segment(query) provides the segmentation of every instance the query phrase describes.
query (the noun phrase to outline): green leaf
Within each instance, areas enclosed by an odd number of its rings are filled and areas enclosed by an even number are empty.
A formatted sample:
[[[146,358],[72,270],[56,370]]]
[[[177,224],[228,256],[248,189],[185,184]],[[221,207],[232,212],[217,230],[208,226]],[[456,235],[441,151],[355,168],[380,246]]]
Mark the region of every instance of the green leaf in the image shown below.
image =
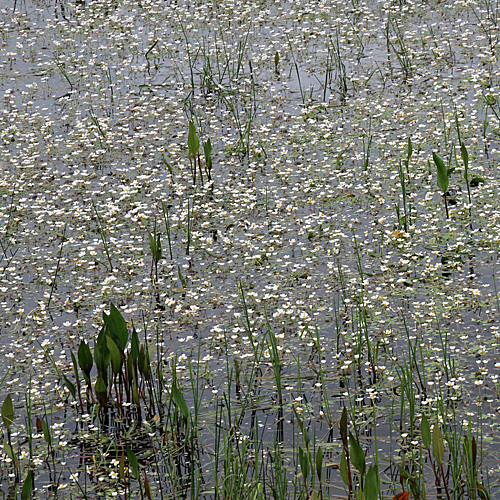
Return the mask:
[[[46,419],[40,419],[40,422],[45,441],[50,447],[52,444],[52,437],[49,426],[45,420]]]
[[[14,409],[12,399],[10,394],[8,394],[5,399],[1,411],[2,415],[2,419],[6,428],[9,430],[14,418]]]
[[[411,138],[412,137],[408,137],[407,150],[407,158],[410,159],[412,155],[413,151],[412,143]]]
[[[199,141],[198,137],[194,123],[191,120],[189,123],[188,143],[189,155],[191,156],[195,156],[198,154],[199,148]]]
[[[105,407],[107,403],[107,386],[105,382],[101,376],[98,376],[96,380],[94,388],[100,405],[101,407]]]
[[[303,476],[307,481],[308,475],[309,477],[309,462],[307,454],[304,451],[302,447],[299,447],[299,462]]]
[[[33,483],[32,472],[33,471],[29,470],[26,477],[24,482],[23,485],[21,493],[21,500],[31,500],[33,488]]]
[[[344,448],[345,449],[347,450],[348,446],[348,440],[347,415],[347,411],[345,407],[344,406],[342,413],[340,421],[340,433]]]
[[[74,354],[73,351],[70,351],[73,367],[73,371],[75,376],[77,386],[80,387],[80,380],[78,372],[78,367],[76,359]]]
[[[427,418],[425,414],[422,414],[421,426],[422,440],[424,445],[427,450],[430,450],[431,442],[431,431],[429,423]]]
[[[107,346],[109,350],[111,361],[113,372],[116,376],[121,370],[122,364],[122,356],[119,349],[113,339],[109,336],[106,337],[107,342]]]
[[[366,465],[365,458],[365,454],[362,449],[357,440],[351,433],[349,433],[350,451],[350,455],[352,463],[354,466],[360,473],[362,477],[365,475],[365,469]]]
[[[344,449],[342,452],[340,464],[340,470],[342,479],[347,486],[349,486],[349,478],[347,462],[346,453]]]
[[[105,324],[108,328],[111,336],[122,353],[125,349],[128,341],[128,331],[126,322],[122,315],[116,307],[112,303],[110,306],[110,314],[108,315],[103,312],[103,319]]]
[[[139,355],[140,345],[140,343],[138,335],[136,330],[134,326],[132,326],[132,330],[131,347],[130,351],[133,362],[136,363]]]
[[[468,178],[468,173],[469,157],[467,149],[464,143],[461,143],[461,148],[460,146],[462,160],[464,164],[464,178],[467,182]]]
[[[449,184],[448,172],[446,167],[444,163],[437,153],[433,152],[433,159],[435,164],[437,168],[437,183],[443,194],[447,192]]]
[[[16,462],[16,457],[14,451],[11,446],[6,442],[8,441],[3,440],[3,444],[5,453],[9,458],[15,462]]]
[[[481,483],[477,482],[477,487],[478,497],[482,500],[491,500],[491,498],[488,492],[484,486]]]
[[[442,433],[440,427],[436,422],[432,435],[433,447],[433,455],[441,466],[444,454],[444,441]]]
[[[87,384],[90,384],[90,376],[93,365],[93,359],[92,354],[88,345],[82,340],[79,347],[77,355],[78,357],[78,362],[81,369],[84,377]]]
[[[128,461],[131,468],[136,479],[139,481],[140,477],[138,460],[136,455],[127,445],[126,452]]]
[[[318,449],[316,453],[315,461],[316,465],[316,471],[319,481],[321,482],[322,471],[323,463],[323,453],[321,447],[318,447]]]
[[[212,165],[211,152],[212,154],[212,147],[210,139],[210,137],[203,145],[204,152],[205,158],[207,164],[207,168],[210,169]]]
[[[479,184],[484,183],[487,181],[484,178],[480,177],[473,177],[470,181],[469,183],[471,187],[477,187]]]
[[[76,396],[76,388],[74,384],[70,381],[66,375],[63,375],[63,378],[66,386],[70,392],[73,398],[77,397]]]
[[[179,409],[183,415],[186,420],[189,418],[190,414],[189,410],[186,403],[181,391],[180,390],[176,385],[172,385],[171,391],[172,397],[176,405]]]
[[[107,370],[109,366],[110,362],[110,356],[109,349],[107,343],[106,327],[103,327],[100,332],[94,346],[94,356],[98,374],[100,376],[107,382]]]
[[[378,468],[376,465],[372,465],[369,469],[367,473],[364,487],[365,497],[366,500],[377,500],[378,498],[380,487],[380,483],[379,479]]]

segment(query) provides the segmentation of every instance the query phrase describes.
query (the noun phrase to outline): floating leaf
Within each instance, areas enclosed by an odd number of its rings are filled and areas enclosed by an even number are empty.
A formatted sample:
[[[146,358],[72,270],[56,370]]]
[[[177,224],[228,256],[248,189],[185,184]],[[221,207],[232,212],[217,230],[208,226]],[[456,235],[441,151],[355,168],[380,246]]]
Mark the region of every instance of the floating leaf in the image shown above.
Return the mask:
[[[6,428],[10,431],[10,427],[13,422],[14,418],[14,409],[12,399],[10,394],[8,394],[5,399],[1,409],[2,419]]]
[[[469,183],[471,187],[477,187],[479,184],[484,183],[486,182],[484,178],[480,177],[473,177],[470,181]]]

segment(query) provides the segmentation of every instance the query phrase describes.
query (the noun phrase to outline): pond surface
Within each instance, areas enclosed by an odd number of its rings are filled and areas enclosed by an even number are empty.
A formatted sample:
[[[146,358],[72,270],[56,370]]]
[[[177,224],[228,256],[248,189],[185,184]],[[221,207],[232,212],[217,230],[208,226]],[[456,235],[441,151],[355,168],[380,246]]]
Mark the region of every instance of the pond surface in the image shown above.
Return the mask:
[[[314,490],[332,498],[349,495],[341,469],[341,409],[348,408],[349,428],[366,456],[367,467],[377,465],[384,497],[402,492],[476,499],[483,488],[495,499],[499,477],[499,305],[496,276],[500,234],[499,186],[500,88],[497,48],[500,34],[500,7],[493,0],[435,1],[266,1],[243,2],[6,0],[0,10],[0,398],[13,400],[13,422],[3,420],[4,447],[0,459],[3,498],[16,498],[30,481],[36,498],[310,498]],[[105,409],[87,390],[77,352],[83,340],[95,355],[98,334],[113,303],[149,353],[152,375],[139,384],[139,394],[120,409],[118,385],[109,384]],[[422,414],[444,433],[444,477],[432,472],[438,458],[426,450]],[[322,482],[304,471],[307,434],[311,437],[309,463],[312,472],[320,447],[325,458]],[[464,444],[474,437],[479,449],[474,467],[465,458]],[[444,198],[434,153],[442,159],[448,184]],[[354,465],[352,491],[365,481]],[[95,388],[100,372],[93,365],[89,384]],[[130,340],[121,355],[132,351]]]

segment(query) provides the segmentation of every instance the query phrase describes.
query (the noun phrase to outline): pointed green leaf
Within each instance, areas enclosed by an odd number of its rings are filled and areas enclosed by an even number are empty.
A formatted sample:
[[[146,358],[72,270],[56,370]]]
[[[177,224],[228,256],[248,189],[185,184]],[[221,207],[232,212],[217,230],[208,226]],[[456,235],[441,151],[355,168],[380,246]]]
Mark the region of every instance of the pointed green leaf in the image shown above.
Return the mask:
[[[2,419],[5,427],[9,430],[12,423],[14,419],[14,409],[12,399],[10,394],[8,394],[5,399],[1,409]]]
[[[316,471],[319,481],[321,482],[322,471],[323,463],[323,453],[321,447],[318,447],[316,454],[315,460],[316,464]]]
[[[131,350],[130,348],[131,357],[134,363],[137,362],[138,356],[139,356],[140,344],[139,338],[136,330],[134,326],[132,326],[132,327]]]
[[[441,465],[443,460],[444,452],[444,441],[442,433],[438,423],[436,423],[432,434],[433,448],[433,454],[439,464]]]
[[[138,480],[140,479],[139,470],[139,465],[137,457],[135,453],[127,446],[126,451],[128,461],[131,468],[136,479]]]
[[[443,161],[437,153],[433,152],[433,159],[435,164],[437,168],[437,183],[442,192],[445,193],[447,192],[449,184],[448,172],[446,167]]]
[[[361,476],[364,476],[366,463],[365,460],[365,454],[362,449],[357,440],[351,433],[349,433],[350,451],[350,455],[351,461],[355,468],[360,472]]]
[[[77,386],[80,387],[80,380],[78,372],[78,365],[74,354],[73,351],[70,351],[71,358],[72,360],[74,376],[75,376]]]
[[[190,156],[194,156],[198,154],[199,148],[199,141],[195,126],[193,122],[191,122],[193,121],[189,122],[188,145],[189,154]]]
[[[70,392],[73,398],[77,397],[76,396],[76,388],[74,384],[70,381],[66,375],[63,375],[63,378],[66,386]]]
[[[94,388],[100,405],[101,407],[105,407],[107,403],[107,386],[105,382],[101,376],[98,376],[96,380]]]
[[[49,426],[45,420],[46,419],[40,419],[42,430],[46,443],[50,446],[52,445],[52,437]]]
[[[94,346],[94,357],[98,374],[99,377],[100,375],[106,383],[107,379],[107,370],[109,366],[110,362],[110,356],[109,349],[107,345],[107,337],[106,332],[107,328],[103,327],[100,332]]]
[[[340,464],[340,470],[342,479],[347,486],[349,486],[349,477],[347,464],[346,453],[344,449],[342,452]]]
[[[88,345],[82,340],[79,347],[77,357],[78,355],[78,362],[81,369],[84,377],[87,384],[90,384],[90,376],[93,365],[93,359],[92,354]]]
[[[410,159],[412,155],[413,151],[412,143],[411,138],[412,137],[408,137],[407,150],[407,158]]]
[[[340,433],[344,448],[345,449],[349,448],[348,447],[348,438],[347,417],[347,411],[345,407],[344,406],[342,413],[340,421]]]
[[[190,413],[184,398],[181,391],[180,390],[176,385],[172,385],[171,391],[172,397],[176,405],[179,409],[183,415],[186,420],[189,418]]]
[[[122,315],[116,307],[112,303],[110,306],[110,314],[108,315],[103,312],[103,319],[106,326],[108,327],[109,333],[122,353],[125,349],[128,341],[128,331],[126,322]]]
[[[121,370],[122,364],[122,356],[119,349],[114,341],[110,336],[106,336],[107,346],[109,350],[111,361],[113,373],[114,375],[118,374]]]
[[[462,143],[460,148],[461,150],[461,154],[462,160],[464,164],[464,178],[467,182],[468,178],[468,173],[469,157],[467,149],[464,143]]]
[[[24,482],[23,485],[21,493],[21,500],[31,500],[32,496],[33,488],[33,483],[32,472],[33,471],[29,470],[26,477]]]
[[[424,445],[427,450],[430,450],[431,442],[431,431],[429,423],[427,418],[425,414],[422,414],[421,426],[422,440]]]
[[[380,485],[379,479],[378,468],[376,465],[372,465],[369,469],[367,473],[364,487],[365,497],[366,500],[377,500],[379,495]]]
[[[303,476],[307,481],[309,474],[309,462],[307,454],[304,451],[302,447],[299,447],[299,462]]]

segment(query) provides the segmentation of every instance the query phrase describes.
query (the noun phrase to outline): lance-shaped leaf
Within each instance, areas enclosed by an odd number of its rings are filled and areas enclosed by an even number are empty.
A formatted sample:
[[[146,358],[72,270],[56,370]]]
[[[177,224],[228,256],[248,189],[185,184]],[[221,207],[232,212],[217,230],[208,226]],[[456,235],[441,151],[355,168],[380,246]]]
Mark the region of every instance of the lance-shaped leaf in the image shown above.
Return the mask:
[[[423,414],[422,417],[421,424],[421,428],[422,440],[424,445],[427,450],[430,450],[431,442],[431,431],[429,423],[427,418],[425,414]]]
[[[365,500],[377,500],[379,495],[380,485],[378,470],[378,468],[376,465],[372,465],[367,472],[364,489],[365,496]]]
[[[199,140],[194,123],[192,122],[193,121],[189,122],[188,145],[189,155],[191,156],[195,156],[198,154],[199,150]]]
[[[93,357],[90,349],[88,345],[82,340],[79,347],[78,352],[78,362],[83,374],[85,380],[88,385],[90,385],[90,376],[93,365]]]
[[[444,452],[444,441],[442,433],[440,428],[437,422],[434,427],[432,435],[433,447],[433,454],[439,464],[441,465],[443,460]]]
[[[323,465],[323,453],[321,447],[318,447],[316,454],[315,460],[316,464],[316,471],[319,481],[321,482],[322,471]]]
[[[340,470],[342,479],[347,486],[349,486],[349,478],[347,460],[346,456],[346,452],[344,449],[342,452],[340,464]]]
[[[135,477],[138,481],[140,480],[139,467],[138,460],[136,455],[127,445],[126,452],[128,461],[131,468]]]
[[[180,390],[176,385],[173,385],[171,389],[172,397],[176,405],[179,409],[183,415],[186,420],[189,418],[189,410],[186,403],[181,391]]]
[[[357,440],[351,433],[349,433],[350,451],[350,456],[352,463],[360,473],[363,477],[365,474],[365,466],[366,468],[365,454],[362,449]]]
[[[21,492],[21,500],[31,500],[32,496],[33,486],[33,479],[32,472],[33,471],[29,470],[25,479]]]
[[[13,422],[14,418],[14,409],[12,399],[10,394],[8,394],[5,399],[1,409],[2,419],[4,424],[7,429],[10,430],[10,427]]]
[[[448,171],[443,161],[437,153],[433,152],[433,159],[435,164],[437,168],[437,183],[443,194],[447,192],[449,184],[449,180]]]
[[[110,314],[108,315],[103,312],[103,319],[106,326],[111,337],[115,342],[117,346],[123,354],[128,341],[128,332],[127,325],[125,320],[117,308],[112,304],[110,306]]]

